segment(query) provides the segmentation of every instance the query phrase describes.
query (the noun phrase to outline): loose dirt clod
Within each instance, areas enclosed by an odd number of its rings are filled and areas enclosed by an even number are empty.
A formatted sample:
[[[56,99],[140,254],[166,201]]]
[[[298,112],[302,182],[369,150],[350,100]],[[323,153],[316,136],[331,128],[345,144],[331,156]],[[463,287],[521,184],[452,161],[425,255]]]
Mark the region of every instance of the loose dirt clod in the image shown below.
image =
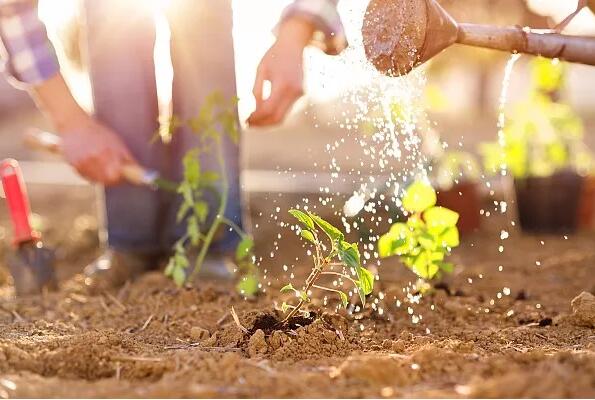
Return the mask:
[[[197,341],[199,342],[210,338],[210,334],[208,330],[197,326],[195,326],[191,328],[190,332],[190,336],[192,340]]]
[[[587,292],[583,292],[572,300],[571,304],[573,311],[573,321],[576,325],[588,327],[595,328],[595,296]]]
[[[265,335],[263,331],[259,329],[252,335],[249,341],[248,346],[248,354],[253,358],[262,355],[266,354],[268,350],[268,346],[265,339]]]

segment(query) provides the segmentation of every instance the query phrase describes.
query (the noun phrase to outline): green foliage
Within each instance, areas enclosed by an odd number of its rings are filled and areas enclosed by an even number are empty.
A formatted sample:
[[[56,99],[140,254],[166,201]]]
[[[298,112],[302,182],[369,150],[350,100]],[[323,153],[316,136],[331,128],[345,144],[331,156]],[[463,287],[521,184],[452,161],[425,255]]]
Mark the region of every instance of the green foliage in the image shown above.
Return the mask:
[[[448,151],[440,156],[434,167],[434,172],[433,176],[440,190],[449,190],[456,182],[465,181],[475,182],[479,181],[481,173],[481,168],[475,156],[467,152],[461,151]]]
[[[431,280],[441,272],[451,273],[453,269],[452,265],[444,261],[445,257],[450,255],[451,249],[459,246],[459,233],[456,226],[459,216],[456,212],[443,207],[436,206],[436,194],[433,188],[428,184],[418,181],[409,186],[403,198],[403,206],[410,214],[407,223],[395,223],[387,233],[381,236],[378,242],[378,251],[381,258],[398,256],[402,262],[421,278]]]
[[[235,262],[238,268],[238,281],[236,288],[242,295],[256,295],[259,286],[257,268],[254,263],[253,248],[253,240],[233,222],[226,219],[224,215],[228,200],[229,183],[227,179],[225,160],[222,153],[222,140],[226,135],[236,144],[240,138],[235,111],[237,99],[227,100],[219,93],[212,93],[205,101],[197,116],[187,121],[182,121],[178,118],[172,118],[169,131],[172,135],[178,127],[188,126],[199,139],[199,144],[185,154],[182,161],[184,169],[183,179],[178,186],[177,191],[183,199],[177,214],[177,221],[186,223],[186,234],[175,244],[174,254],[171,258],[165,272],[178,286],[193,281],[201,268],[215,235],[220,229],[231,228],[239,235],[240,240],[235,253]],[[218,166],[217,170],[205,170],[201,163],[201,156],[208,153],[217,155]],[[215,192],[218,203],[216,209],[209,209],[205,194]],[[197,256],[193,266],[190,266],[189,252]]]
[[[502,132],[502,141],[480,144],[486,173],[497,174],[506,167],[515,178],[524,178],[530,176],[547,177],[560,170],[570,168],[584,172],[590,172],[593,168],[592,158],[583,141],[584,128],[580,118],[569,105],[556,100],[564,82],[564,65],[557,61],[537,59],[533,62],[532,75],[532,87],[528,99],[515,104],[511,112],[507,115],[506,124]]]
[[[308,295],[309,291],[313,288],[334,293],[338,296],[342,306],[346,308],[349,302],[347,294],[342,290],[315,285],[320,277],[326,274],[333,274],[353,283],[358,293],[361,303],[365,305],[365,297],[373,292],[374,280],[374,275],[362,266],[361,259],[357,244],[345,241],[345,235],[337,228],[315,214],[294,209],[288,212],[300,222],[300,236],[314,246],[313,267],[301,290],[297,290],[290,284],[283,287],[280,292],[293,292],[300,300],[296,307],[284,303],[283,312],[292,309],[285,319],[286,321],[298,312],[304,304],[310,302]],[[322,232],[327,237],[326,246],[320,238]],[[340,272],[330,271],[330,267],[342,267]]]

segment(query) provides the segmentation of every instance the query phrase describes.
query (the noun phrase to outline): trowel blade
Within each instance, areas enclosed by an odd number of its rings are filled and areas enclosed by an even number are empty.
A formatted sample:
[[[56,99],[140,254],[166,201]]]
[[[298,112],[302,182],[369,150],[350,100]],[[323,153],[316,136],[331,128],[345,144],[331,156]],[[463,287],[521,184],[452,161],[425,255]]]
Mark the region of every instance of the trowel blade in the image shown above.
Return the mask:
[[[54,269],[55,259],[54,251],[44,247],[41,242],[31,242],[22,244],[9,256],[8,261],[10,272],[13,278],[15,289],[17,296],[22,296],[38,294],[42,293],[45,289],[50,290],[55,290],[57,286]]]

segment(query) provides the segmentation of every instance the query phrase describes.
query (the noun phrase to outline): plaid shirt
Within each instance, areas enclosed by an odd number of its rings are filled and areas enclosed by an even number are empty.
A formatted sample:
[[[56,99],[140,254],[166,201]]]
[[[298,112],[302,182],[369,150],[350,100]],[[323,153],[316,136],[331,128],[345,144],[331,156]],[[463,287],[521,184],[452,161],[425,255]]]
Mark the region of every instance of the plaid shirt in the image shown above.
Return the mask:
[[[5,59],[5,69],[16,81],[29,85],[36,85],[52,77],[59,72],[59,65],[54,48],[48,39],[45,27],[38,17],[36,4],[36,0],[0,0],[0,59]],[[342,24],[336,9],[338,0],[295,0],[283,12],[281,22],[293,16],[298,16],[313,23],[317,31],[313,43],[329,54],[337,54],[347,46]]]
[[[283,11],[281,22],[291,17],[296,16],[306,19],[314,25],[317,31],[314,37],[312,44],[320,48],[326,53],[331,55],[335,55],[341,52],[347,46],[347,42],[343,26],[339,15],[337,11],[337,6],[338,0],[296,0]]]
[[[5,60],[5,70],[17,81],[25,84],[36,85],[54,76],[59,70],[59,64],[53,47],[48,39],[45,27],[38,17],[36,2],[28,0],[0,0],[0,58]]]

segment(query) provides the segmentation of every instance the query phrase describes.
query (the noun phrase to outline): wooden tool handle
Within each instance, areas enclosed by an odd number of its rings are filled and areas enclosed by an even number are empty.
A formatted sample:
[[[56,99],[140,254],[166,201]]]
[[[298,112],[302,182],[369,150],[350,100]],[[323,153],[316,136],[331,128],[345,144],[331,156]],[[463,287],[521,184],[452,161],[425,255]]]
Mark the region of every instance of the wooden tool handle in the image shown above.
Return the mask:
[[[62,139],[56,134],[32,128],[26,131],[24,135],[24,142],[30,148],[44,151],[58,155],[62,155],[62,151],[61,147],[62,143]],[[121,173],[127,182],[138,185],[153,185],[157,174],[153,171],[149,171],[137,164],[126,164],[122,166]]]

